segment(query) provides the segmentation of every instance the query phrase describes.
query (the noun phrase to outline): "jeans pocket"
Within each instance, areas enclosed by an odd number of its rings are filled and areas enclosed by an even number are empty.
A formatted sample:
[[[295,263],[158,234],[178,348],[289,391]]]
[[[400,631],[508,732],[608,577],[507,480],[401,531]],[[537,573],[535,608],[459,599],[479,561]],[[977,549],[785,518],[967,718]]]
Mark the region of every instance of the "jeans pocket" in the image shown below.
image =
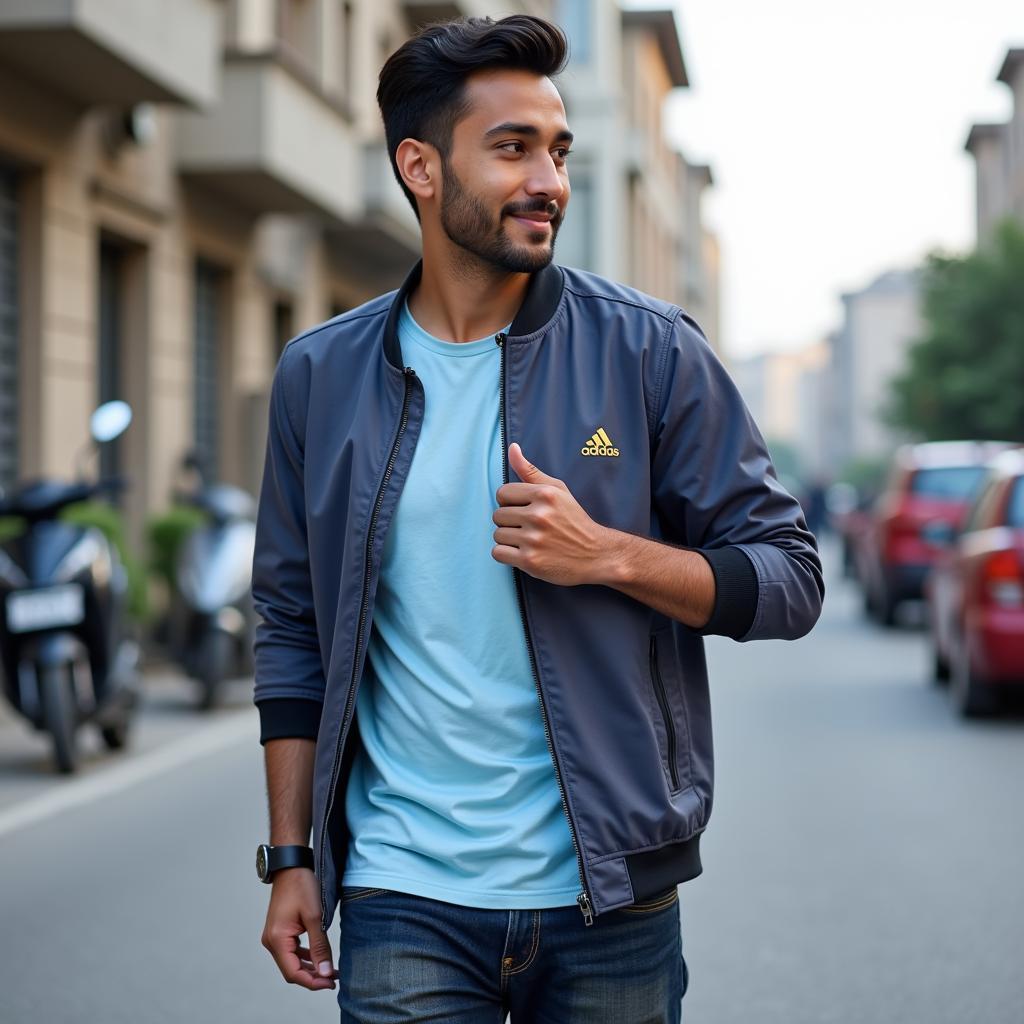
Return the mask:
[[[620,908],[624,912],[638,914],[651,913],[673,905],[678,901],[678,889],[674,885],[661,893],[642,901]]]
[[[392,891],[385,888],[344,885],[341,888],[340,902],[344,904],[375,895]]]

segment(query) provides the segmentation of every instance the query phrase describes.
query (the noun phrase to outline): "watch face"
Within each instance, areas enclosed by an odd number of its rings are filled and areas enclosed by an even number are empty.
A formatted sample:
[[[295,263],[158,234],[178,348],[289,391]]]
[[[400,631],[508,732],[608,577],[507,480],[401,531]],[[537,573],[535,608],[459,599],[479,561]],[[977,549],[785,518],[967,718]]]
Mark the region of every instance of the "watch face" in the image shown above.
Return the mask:
[[[266,878],[267,870],[267,858],[266,847],[263,845],[258,846],[256,865],[258,877],[262,880]]]

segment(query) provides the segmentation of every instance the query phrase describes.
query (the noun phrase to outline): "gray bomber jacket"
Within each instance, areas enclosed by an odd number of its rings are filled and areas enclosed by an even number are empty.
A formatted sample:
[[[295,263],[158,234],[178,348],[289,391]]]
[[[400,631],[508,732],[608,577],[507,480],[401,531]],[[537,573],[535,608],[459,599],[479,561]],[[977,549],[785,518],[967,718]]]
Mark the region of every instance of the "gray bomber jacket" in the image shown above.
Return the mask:
[[[688,627],[608,586],[555,586],[513,568],[521,616],[507,627],[527,643],[545,731],[577,857],[584,920],[649,897],[700,873],[699,840],[711,814],[713,789],[712,727],[702,635],[725,635],[739,641],[802,637],[818,619],[824,592],[820,559],[798,503],[779,483],[761,435],[731,380],[694,321],[680,308],[597,276],[552,264],[532,275],[526,298],[507,336],[499,334],[504,480],[509,480],[507,444],[516,439],[544,471],[561,479],[597,523],[701,552],[714,572],[717,593],[712,617],[702,630]],[[253,598],[258,614],[254,700],[261,714],[261,743],[280,737],[314,737],[313,841],[325,932],[336,910],[348,841],[343,796],[360,731],[353,727],[354,702],[365,659],[383,545],[420,433],[426,395],[414,367],[405,365],[397,334],[398,311],[422,272],[418,262],[401,288],[305,332],[288,342],[275,372],[253,568]]]

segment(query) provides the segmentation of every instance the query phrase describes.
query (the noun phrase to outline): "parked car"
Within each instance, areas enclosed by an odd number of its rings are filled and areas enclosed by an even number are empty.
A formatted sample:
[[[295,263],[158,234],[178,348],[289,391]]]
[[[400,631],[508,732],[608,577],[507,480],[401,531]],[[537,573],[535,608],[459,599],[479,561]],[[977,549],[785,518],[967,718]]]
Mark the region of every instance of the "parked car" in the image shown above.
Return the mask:
[[[1024,683],[1024,450],[1018,449],[995,457],[961,531],[949,528],[946,546],[926,584],[934,677],[939,682],[949,681],[953,706],[964,716],[996,711],[1007,684]]]
[[[885,485],[871,512],[870,521],[857,548],[857,574],[863,585],[866,612],[882,624],[894,625],[898,605],[905,600],[923,598],[923,583],[948,537],[949,527],[958,528],[986,472],[986,463],[1000,452],[1013,447],[1009,442],[944,441],[906,445],[897,450]]]

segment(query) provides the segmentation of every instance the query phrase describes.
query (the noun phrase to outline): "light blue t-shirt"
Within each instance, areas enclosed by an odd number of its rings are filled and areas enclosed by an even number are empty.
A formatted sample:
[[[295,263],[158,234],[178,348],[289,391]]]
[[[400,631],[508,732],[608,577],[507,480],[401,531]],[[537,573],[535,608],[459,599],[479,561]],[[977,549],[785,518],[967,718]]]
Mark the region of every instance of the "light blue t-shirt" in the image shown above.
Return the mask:
[[[352,766],[345,803],[350,838],[342,884],[387,888],[473,907],[523,909],[574,905],[580,886],[577,863],[548,747],[510,567],[492,559],[495,493],[503,482],[500,426],[500,352],[493,335],[465,344],[435,339],[417,324],[405,306],[397,328],[403,352],[425,388],[425,414],[411,467],[385,541],[365,671],[356,701],[362,747]]]

